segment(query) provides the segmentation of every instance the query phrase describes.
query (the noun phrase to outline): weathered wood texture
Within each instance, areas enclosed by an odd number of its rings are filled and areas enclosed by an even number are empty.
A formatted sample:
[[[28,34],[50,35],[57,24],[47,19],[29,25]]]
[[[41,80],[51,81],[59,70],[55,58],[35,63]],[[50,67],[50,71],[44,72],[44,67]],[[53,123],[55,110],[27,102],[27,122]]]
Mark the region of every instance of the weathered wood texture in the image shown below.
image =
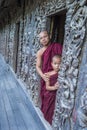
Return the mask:
[[[0,130],[47,130],[46,126],[44,126],[44,125],[36,111],[32,103],[33,102],[31,102],[18,81],[17,80],[15,76],[7,64],[6,64],[0,54]],[[48,130],[52,129],[51,128],[49,125]]]
[[[53,124],[55,128],[55,130],[87,130],[87,102],[85,101],[87,98],[87,86],[86,79],[87,73],[86,64],[87,60],[86,59],[87,55],[86,53],[87,49],[83,49],[86,48],[87,48],[86,45],[87,41],[86,37],[87,33],[87,25],[86,27],[87,21],[87,12],[86,1],[84,0],[82,2],[80,1],[76,2],[75,0],[73,3],[68,0],[67,3],[68,10],[66,16],[65,35],[63,53],[62,58],[61,69],[59,73],[59,77],[58,78],[60,86],[57,92],[56,104],[54,117]],[[83,55],[84,52],[84,57]],[[81,69],[80,67],[81,64]],[[85,69],[85,74],[84,72]]]

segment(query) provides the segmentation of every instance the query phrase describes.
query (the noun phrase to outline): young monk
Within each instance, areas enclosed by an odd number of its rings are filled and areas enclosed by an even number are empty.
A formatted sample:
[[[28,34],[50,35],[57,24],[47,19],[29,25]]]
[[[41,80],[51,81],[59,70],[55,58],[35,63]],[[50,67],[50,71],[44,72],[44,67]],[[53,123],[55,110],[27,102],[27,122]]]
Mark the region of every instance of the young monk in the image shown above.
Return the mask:
[[[49,75],[49,79],[47,79],[45,83],[47,83],[45,85],[46,89],[44,95],[44,99],[42,101],[43,105],[44,104],[42,108],[41,108],[45,118],[51,125],[52,123],[52,118],[54,113],[55,103],[56,96],[56,92],[58,88],[58,84],[57,80],[58,76],[58,72],[60,67],[61,57],[60,55],[56,55],[54,56],[53,56],[51,64],[53,69],[53,70],[47,73],[48,77]]]
[[[44,100],[44,94],[46,89],[45,86],[45,80],[46,82],[49,78],[49,77],[46,73],[54,69],[52,68],[51,64],[51,61],[53,56],[57,54],[62,54],[62,45],[58,43],[52,43],[50,42],[50,38],[48,32],[46,31],[42,31],[42,33],[41,31],[39,35],[40,43],[44,46],[37,52],[36,67],[38,73],[41,77],[41,88],[40,92],[41,98],[42,101]],[[41,107],[41,109],[42,109],[44,105],[43,102],[42,102]]]

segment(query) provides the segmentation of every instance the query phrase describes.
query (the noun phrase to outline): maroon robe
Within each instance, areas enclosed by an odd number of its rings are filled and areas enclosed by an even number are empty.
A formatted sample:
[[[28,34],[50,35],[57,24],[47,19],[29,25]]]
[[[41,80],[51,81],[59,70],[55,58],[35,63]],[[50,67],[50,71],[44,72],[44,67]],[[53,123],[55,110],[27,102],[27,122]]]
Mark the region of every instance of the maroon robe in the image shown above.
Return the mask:
[[[43,103],[42,111],[46,120],[51,124],[52,124],[52,120],[54,112],[55,106],[56,92],[58,90],[48,91],[50,90],[45,90],[44,96]],[[57,82],[58,74],[58,73],[55,74],[50,77],[50,86],[55,86],[53,85]]]
[[[57,54],[62,54],[62,45],[57,43],[54,43],[50,44],[46,50],[44,52],[42,56],[42,72],[44,73],[48,72],[52,70],[51,61],[52,61],[52,57]],[[42,78],[41,81],[41,89],[40,93],[42,102],[41,107],[41,111],[43,108],[44,104],[43,100],[44,102],[44,96],[46,88],[45,87],[45,82]]]

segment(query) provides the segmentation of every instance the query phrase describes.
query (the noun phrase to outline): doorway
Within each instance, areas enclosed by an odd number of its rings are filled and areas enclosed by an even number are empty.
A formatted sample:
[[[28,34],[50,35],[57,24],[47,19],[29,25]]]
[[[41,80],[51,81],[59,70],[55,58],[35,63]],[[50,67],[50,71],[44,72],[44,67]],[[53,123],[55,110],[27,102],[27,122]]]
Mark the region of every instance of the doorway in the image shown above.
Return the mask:
[[[65,31],[65,25],[66,15],[66,11],[65,11],[61,13],[60,11],[60,14],[55,14],[50,16],[50,35],[52,42],[55,42],[63,44]]]

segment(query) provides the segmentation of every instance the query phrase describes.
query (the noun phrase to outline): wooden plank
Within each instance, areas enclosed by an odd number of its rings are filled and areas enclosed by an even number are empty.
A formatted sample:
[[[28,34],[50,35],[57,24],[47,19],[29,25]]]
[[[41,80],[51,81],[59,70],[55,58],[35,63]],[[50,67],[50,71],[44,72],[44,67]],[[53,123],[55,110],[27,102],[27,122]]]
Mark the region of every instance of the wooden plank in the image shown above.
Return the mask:
[[[3,83],[1,79],[0,82],[0,130],[10,130],[9,127],[7,116],[4,104],[3,99],[2,95],[3,96],[2,94],[4,93],[2,91]]]
[[[13,108],[14,111],[15,107],[19,107],[21,113],[24,120],[26,124],[27,130],[31,126],[31,124],[29,123],[29,120],[30,120],[29,116],[31,117],[31,120],[34,120],[32,119],[32,116],[30,116],[31,115],[31,113],[26,113],[26,111],[24,110],[24,108],[22,108],[22,104],[20,108],[20,103],[22,103],[20,95],[18,92],[16,85],[14,81],[12,81],[13,79],[8,80],[8,76],[6,77],[6,83],[7,85],[6,85],[7,92],[9,96],[9,99],[11,101],[11,105],[14,102],[15,103]],[[32,127],[33,127],[33,124],[32,124]],[[23,123],[22,124],[23,125]],[[5,81],[4,81],[5,82]],[[29,120],[28,120],[29,119]],[[28,122],[28,123],[27,122]],[[33,123],[33,122],[32,122]]]
[[[7,74],[6,79],[4,82],[6,82],[6,86],[5,86],[8,97],[10,102],[11,106],[13,112],[17,127],[19,130],[27,130],[27,129],[23,120],[20,110],[18,105],[17,100],[17,98],[19,103],[19,100],[16,94],[14,96],[14,92],[16,88],[15,85],[15,84],[11,78],[9,82],[8,80],[9,80],[8,76]],[[19,97],[21,96],[19,95],[18,95]],[[9,83],[10,82],[10,85]]]
[[[38,126],[36,122],[32,116],[32,113],[29,111],[27,109],[25,105],[25,103],[22,99],[23,95],[24,96],[26,97],[27,96],[22,94],[22,98],[19,92],[18,91],[17,83],[16,85],[14,81],[12,82],[13,79],[9,80],[8,79],[7,77],[8,85],[9,86],[12,88],[8,89],[9,90],[8,94],[10,98],[11,104],[14,100],[15,104],[15,106],[16,104],[18,108],[19,107],[21,114],[26,125],[27,129],[28,130],[29,128],[33,130],[39,130]],[[14,83],[14,87],[12,86]]]
[[[14,120],[14,115],[12,110],[11,105],[9,101],[9,99],[7,95],[7,93],[5,89],[5,87],[7,84],[5,82],[5,77],[3,77],[3,83],[2,90],[3,96],[3,100],[6,112],[7,118],[8,118],[8,122],[10,129],[11,130],[18,130],[17,126],[16,125],[15,118]],[[4,129],[3,128],[3,130],[4,130]]]
[[[42,130],[45,130],[46,129],[40,119],[37,113],[36,112],[34,107],[32,103],[26,95],[24,91],[23,90],[20,85],[17,85],[18,87],[19,92],[23,101],[25,105],[27,110],[28,110],[28,112],[32,113],[32,118],[33,116],[34,122],[36,122],[38,124],[38,128]],[[20,83],[15,82],[18,84]],[[23,96],[22,97],[22,95],[23,95]]]
[[[8,122],[7,116],[4,105],[3,100],[1,98],[0,105],[0,130],[10,130]]]
[[[7,80],[10,87],[14,89],[13,92],[12,96],[13,94],[15,98],[16,99],[13,99],[17,101],[18,100],[18,102],[17,103],[19,104],[17,104],[19,107],[25,123],[27,128],[31,126],[32,126],[32,130],[33,130],[33,126],[35,130],[41,130],[39,129],[44,130],[45,130],[45,128],[36,112],[31,102],[28,98],[18,82],[16,82],[18,81],[13,78],[15,77],[12,78],[12,74],[11,77],[12,79],[8,80]],[[7,79],[9,77],[8,75]]]

